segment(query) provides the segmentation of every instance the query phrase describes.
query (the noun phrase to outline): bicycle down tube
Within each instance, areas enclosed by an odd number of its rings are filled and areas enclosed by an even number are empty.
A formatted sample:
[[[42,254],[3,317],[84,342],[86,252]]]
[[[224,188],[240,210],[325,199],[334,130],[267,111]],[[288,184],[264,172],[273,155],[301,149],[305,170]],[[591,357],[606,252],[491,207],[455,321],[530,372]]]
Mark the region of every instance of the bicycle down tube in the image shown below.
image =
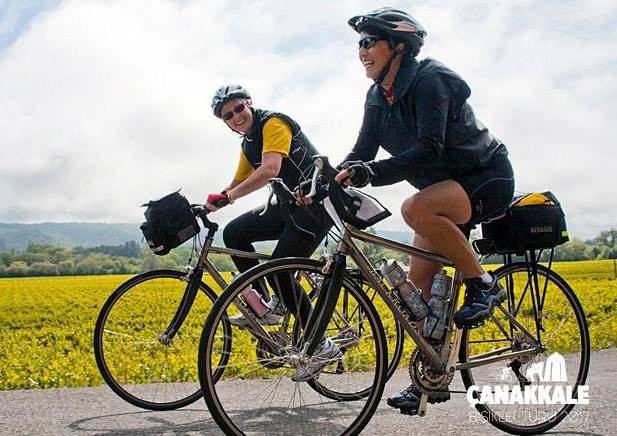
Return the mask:
[[[228,284],[221,274],[208,258],[210,253],[241,257],[262,260],[269,260],[270,256],[265,254],[248,252],[222,247],[212,246],[214,233],[218,230],[218,224],[209,221],[205,215],[198,214],[208,232],[195,268],[190,268],[186,274],[187,285],[177,310],[169,324],[165,330],[159,337],[160,343],[170,343],[180,329],[187,317],[194,303],[199,287],[200,282],[202,281],[204,270],[209,274],[220,288],[224,289]],[[238,305],[239,310],[247,317],[246,310]],[[262,327],[256,326],[258,330]]]

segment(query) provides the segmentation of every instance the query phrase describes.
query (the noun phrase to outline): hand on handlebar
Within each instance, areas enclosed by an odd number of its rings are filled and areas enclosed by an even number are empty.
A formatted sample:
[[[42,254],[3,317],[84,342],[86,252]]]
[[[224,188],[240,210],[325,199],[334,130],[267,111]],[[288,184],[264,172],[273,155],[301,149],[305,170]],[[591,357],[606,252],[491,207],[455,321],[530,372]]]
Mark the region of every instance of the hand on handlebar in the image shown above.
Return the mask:
[[[212,193],[208,195],[205,205],[206,208],[212,212],[217,210],[233,202],[226,191],[219,193]]]
[[[343,169],[334,177],[337,182],[348,186],[363,187],[370,184],[375,174],[369,163],[358,161],[349,161],[342,164]]]

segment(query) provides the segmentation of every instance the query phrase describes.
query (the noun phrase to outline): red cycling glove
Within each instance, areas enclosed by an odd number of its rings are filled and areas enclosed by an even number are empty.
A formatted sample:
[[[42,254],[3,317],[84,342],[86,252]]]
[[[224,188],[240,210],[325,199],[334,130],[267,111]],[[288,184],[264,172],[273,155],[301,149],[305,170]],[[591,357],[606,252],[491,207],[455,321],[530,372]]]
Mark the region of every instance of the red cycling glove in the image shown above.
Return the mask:
[[[226,191],[221,192],[223,193],[213,193],[209,194],[207,198],[206,203],[216,207],[221,208],[227,205],[232,203]]]

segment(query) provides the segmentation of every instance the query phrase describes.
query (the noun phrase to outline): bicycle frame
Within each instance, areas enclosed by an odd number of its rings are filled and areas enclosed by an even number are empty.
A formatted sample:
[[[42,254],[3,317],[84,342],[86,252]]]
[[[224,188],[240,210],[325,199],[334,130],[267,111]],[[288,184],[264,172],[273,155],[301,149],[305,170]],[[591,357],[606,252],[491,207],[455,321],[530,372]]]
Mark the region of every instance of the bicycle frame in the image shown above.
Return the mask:
[[[453,329],[453,317],[462,284],[463,274],[452,262],[442,256],[410,245],[404,244],[364,232],[340,220],[330,200],[326,199],[324,204],[328,212],[342,232],[341,239],[337,247],[336,254],[349,255],[358,266],[364,277],[379,294],[402,326],[419,348],[435,367],[450,372],[480,366],[499,361],[536,353],[541,349],[535,337],[509,313],[501,305],[497,307],[508,317],[511,327],[515,326],[532,340],[537,346],[527,350],[517,351],[505,354],[510,348],[505,348],[473,357],[466,362],[458,362],[458,355],[464,329]],[[354,242],[354,239],[390,249],[454,268],[455,272],[452,289],[447,321],[447,332],[443,343],[448,344],[453,340],[452,348],[443,347],[439,355],[426,340],[418,329],[415,321],[410,320],[408,313],[403,308],[398,298],[386,285],[380,276]],[[316,332],[310,342],[316,342],[321,332]],[[505,332],[503,326],[493,317],[498,326]],[[335,290],[328,289],[328,294]],[[315,348],[311,346],[309,350]],[[337,295],[331,298],[335,299]]]
[[[205,227],[209,230],[195,267],[189,268],[185,277],[187,284],[179,306],[166,329],[159,337],[159,342],[167,344],[171,342],[183,324],[194,303],[204,271],[208,273],[220,288],[224,289],[228,284],[220,272],[208,258],[210,253],[221,254],[246,258],[262,260],[269,260],[270,256],[265,254],[236,250],[212,245],[214,235],[218,229],[218,224],[209,221],[205,215],[199,215]],[[251,318],[251,316],[246,309],[237,304],[238,308],[244,316]]]

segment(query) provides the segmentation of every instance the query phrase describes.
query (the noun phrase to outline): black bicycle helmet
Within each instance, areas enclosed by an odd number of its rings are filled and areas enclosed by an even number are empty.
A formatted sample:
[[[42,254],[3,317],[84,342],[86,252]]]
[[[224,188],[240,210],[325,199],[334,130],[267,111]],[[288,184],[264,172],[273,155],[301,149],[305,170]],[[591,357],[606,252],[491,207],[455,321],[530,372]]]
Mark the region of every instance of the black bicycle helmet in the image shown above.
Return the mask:
[[[250,100],[251,97],[247,89],[239,85],[233,84],[229,84],[220,87],[216,92],[212,99],[211,107],[215,116],[219,118],[221,117],[221,110],[223,105],[228,101],[235,98],[242,98]]]
[[[348,20],[348,24],[358,33],[368,28],[374,29],[393,38],[393,43],[404,42],[408,51],[414,56],[418,54],[424,42],[424,37],[428,34],[419,22],[406,12],[390,7],[383,7],[361,15],[355,16]]]

